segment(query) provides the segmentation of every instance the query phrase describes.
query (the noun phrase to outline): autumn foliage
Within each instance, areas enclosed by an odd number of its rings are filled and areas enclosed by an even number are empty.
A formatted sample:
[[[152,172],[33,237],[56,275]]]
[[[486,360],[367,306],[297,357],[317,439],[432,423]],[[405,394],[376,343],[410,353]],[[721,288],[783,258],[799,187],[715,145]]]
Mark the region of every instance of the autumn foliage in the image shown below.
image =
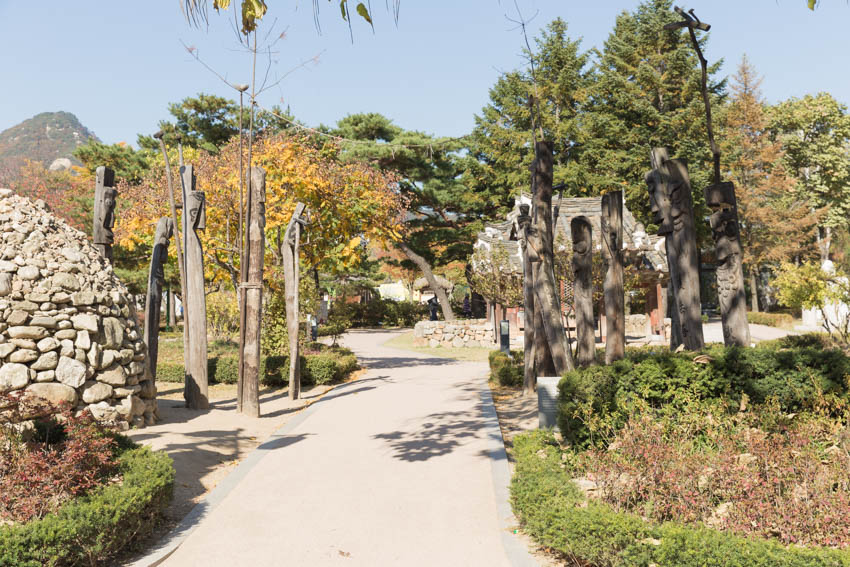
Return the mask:
[[[279,248],[283,233],[297,202],[304,202],[310,210],[310,223],[305,232],[301,250],[302,259],[309,266],[332,272],[352,267],[363,256],[356,249],[362,240],[388,241],[396,238],[403,219],[404,203],[397,190],[392,176],[360,163],[343,163],[337,159],[339,149],[329,144],[319,147],[302,138],[282,134],[257,140],[253,148],[253,163],[266,170],[266,279],[277,279],[276,268],[280,260]],[[187,151],[186,162],[194,164],[198,189],[206,194],[206,229],[201,238],[206,256],[207,282],[228,281],[235,285],[239,268],[239,145],[237,137],[214,154],[199,150]],[[130,247],[151,241],[157,219],[168,214],[168,198],[164,167],[161,158],[140,185],[121,187],[121,197],[132,203],[116,230],[116,238],[121,244]],[[180,203],[179,176],[176,165],[174,171],[176,200]],[[247,168],[247,149],[244,160]]]

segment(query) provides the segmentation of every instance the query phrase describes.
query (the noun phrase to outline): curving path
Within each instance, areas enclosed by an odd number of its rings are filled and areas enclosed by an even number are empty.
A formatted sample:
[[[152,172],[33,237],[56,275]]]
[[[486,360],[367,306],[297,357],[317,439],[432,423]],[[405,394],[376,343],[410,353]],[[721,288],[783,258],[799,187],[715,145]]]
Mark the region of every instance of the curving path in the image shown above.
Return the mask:
[[[521,542],[510,533],[512,519],[507,501],[508,468],[498,424],[486,380],[486,364],[436,358],[382,346],[393,332],[367,332],[348,333],[344,340],[368,370],[362,379],[339,387],[278,431],[213,491],[188,523],[197,522],[174,553],[160,564],[168,566],[358,566],[498,566],[534,564]]]

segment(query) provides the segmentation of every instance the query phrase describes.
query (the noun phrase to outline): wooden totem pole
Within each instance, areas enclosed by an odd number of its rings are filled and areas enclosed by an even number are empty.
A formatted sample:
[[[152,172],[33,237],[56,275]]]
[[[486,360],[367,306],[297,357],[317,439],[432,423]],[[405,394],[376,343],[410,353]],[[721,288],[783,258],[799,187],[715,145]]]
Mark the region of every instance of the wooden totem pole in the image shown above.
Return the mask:
[[[692,9],[687,12],[675,6],[675,11],[683,17],[682,21],[665,25],[665,29],[687,29],[701,65],[701,90],[706,114],[709,143],[713,155],[714,183],[704,190],[707,205],[714,211],[710,218],[710,224],[716,248],[718,293],[721,311],[724,342],[727,346],[747,346],[751,343],[746,313],[746,304],[737,205],[734,186],[732,182],[721,182],[720,167],[721,152],[714,138],[710,101],[707,82],[707,64],[696,36],[696,30],[709,31],[710,25],[699,20]]]
[[[530,207],[526,204],[520,204],[517,222],[520,246],[523,256],[523,302],[525,322],[524,327],[524,366],[523,395],[530,395],[534,390],[536,381],[535,364],[535,321],[536,313],[534,297],[533,263],[539,263],[539,240],[536,230],[531,225],[532,219],[529,213]]]
[[[623,191],[616,191],[603,194],[601,221],[603,258],[606,264],[606,273],[603,285],[603,290],[606,319],[606,340],[605,363],[609,364],[624,357],[625,347],[625,318],[623,260],[622,244],[623,240]]]
[[[250,192],[247,202],[246,216],[247,220],[248,244],[244,258],[247,269],[247,281],[240,284],[243,290],[244,300],[243,319],[241,323],[244,329],[244,347],[240,354],[240,368],[237,400],[239,411],[253,417],[260,417],[259,394],[260,354],[262,314],[262,283],[265,243],[265,171],[259,167],[250,167],[247,174],[251,176],[249,184]]]
[[[574,275],[574,305],[576,322],[577,344],[576,358],[579,365],[585,367],[593,364],[595,357],[595,329],[593,313],[592,264],[593,249],[592,240],[592,228],[588,219],[582,215],[571,219],[572,253],[572,268]]]
[[[151,379],[155,380],[158,354],[158,343],[161,305],[162,301],[162,291],[165,283],[164,272],[164,265],[167,260],[169,242],[173,234],[173,221],[167,217],[161,217],[156,228],[154,243],[149,272],[145,310],[145,318],[144,341],[147,346],[148,354],[147,363]]]
[[[203,251],[198,231],[205,228],[205,194],[195,190],[196,179],[191,165],[180,167],[183,201],[183,218],[184,257],[186,280],[186,295],[184,299],[184,321],[188,334],[188,350],[185,355],[186,363],[186,378],[184,392],[187,407],[194,409],[205,409],[209,408],[208,393],[206,312],[204,281]]]
[[[746,312],[746,301],[743,276],[742,253],[739,236],[737,208],[734,186],[732,182],[714,183],[705,190],[706,205],[714,211],[710,218],[710,225],[715,243],[715,251],[717,266],[716,273],[719,302],[721,312],[724,345],[750,346],[750,336]]]
[[[114,242],[114,237],[112,229],[114,225],[114,213],[118,191],[114,187],[114,171],[110,168],[101,166],[96,169],[96,180],[93,222],[93,242],[95,246],[109,263],[113,264],[113,255],[112,246]]]
[[[287,328],[289,337],[290,352],[289,393],[290,399],[298,399],[300,395],[300,361],[298,340],[299,328],[299,280],[300,276],[299,255],[300,240],[302,228],[307,224],[306,206],[299,202],[286,229],[282,247],[285,285]]]
[[[559,375],[574,368],[572,356],[567,340],[562,320],[559,296],[554,274],[554,230],[552,214],[553,176],[553,147],[551,142],[539,141],[535,144],[535,159],[533,163],[533,201],[537,235],[539,242],[539,262],[531,263],[533,276],[535,316],[535,332],[540,334],[540,340],[536,340],[536,346],[544,342],[550,353],[555,373]],[[537,362],[541,361],[540,352],[536,352]]]
[[[646,176],[651,208],[655,223],[659,225],[658,236],[664,236],[673,298],[673,307],[671,348],[675,349],[682,343],[687,350],[701,350],[704,346],[701,313],[697,251],[691,188],[687,165],[684,160],[669,159],[666,148],[654,148],[651,155],[653,168]]]

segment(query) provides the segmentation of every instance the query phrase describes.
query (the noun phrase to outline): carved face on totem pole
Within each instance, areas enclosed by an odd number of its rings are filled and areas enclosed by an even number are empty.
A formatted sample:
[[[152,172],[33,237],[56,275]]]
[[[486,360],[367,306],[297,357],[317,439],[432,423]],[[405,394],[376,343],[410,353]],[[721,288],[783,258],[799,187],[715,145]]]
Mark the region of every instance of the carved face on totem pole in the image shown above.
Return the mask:
[[[195,191],[190,191],[188,195],[188,203],[189,225],[193,230],[205,230],[205,195],[203,192]]]
[[[586,266],[590,266],[592,261],[592,237],[591,226],[588,220],[584,217],[574,217],[571,222],[571,232],[573,251],[573,256],[572,260],[574,269],[577,267],[582,268]]]
[[[705,192],[707,206],[715,211],[709,219],[713,237],[716,247],[716,257],[718,264],[717,274],[718,292],[722,299],[730,298],[742,287],[743,283],[740,279],[741,274],[737,267],[740,260],[741,251],[739,239],[739,230],[737,219],[734,186],[730,181],[709,186]]]
[[[162,286],[165,280],[164,275],[164,265],[167,261],[170,240],[173,235],[173,223],[171,218],[166,217],[162,217],[158,222],[155,235],[154,248],[155,260],[153,265],[154,277]]]
[[[536,262],[540,260],[537,233],[536,229],[532,225],[532,219],[530,215],[530,206],[527,204],[521,204],[519,207],[519,215],[517,219],[520,235],[520,245],[522,250],[526,252],[529,262]]]
[[[671,234],[674,230],[681,230],[687,216],[691,188],[687,171],[687,165],[683,160],[677,159],[666,160],[655,169],[646,174],[645,178],[650,198],[651,210],[654,222],[659,225],[657,233],[660,236]]]
[[[112,229],[114,225],[114,211],[118,192],[114,187],[114,173],[110,168],[98,167],[96,174],[96,185],[94,209],[94,221],[93,240],[96,245],[111,245],[114,241],[114,235]]]
[[[671,207],[669,188],[669,182],[660,169],[654,169],[646,174],[645,178],[650,199],[650,207],[653,217],[653,222],[659,226],[657,233],[660,236],[664,236],[673,232],[673,220],[670,215]]]

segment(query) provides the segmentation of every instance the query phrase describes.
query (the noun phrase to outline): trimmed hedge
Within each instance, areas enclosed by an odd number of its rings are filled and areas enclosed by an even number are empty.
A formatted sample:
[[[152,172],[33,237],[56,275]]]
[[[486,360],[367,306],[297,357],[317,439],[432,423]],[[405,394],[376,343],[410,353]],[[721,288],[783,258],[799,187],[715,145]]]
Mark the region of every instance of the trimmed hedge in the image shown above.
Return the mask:
[[[302,385],[325,384],[343,380],[347,375],[358,367],[356,358],[349,350],[336,347],[316,354],[308,354],[301,357]],[[276,387],[288,384],[289,356],[269,356],[261,357],[260,380],[263,385]],[[229,355],[210,358],[208,362],[208,376],[210,384],[234,384],[238,382],[238,357]],[[182,383],[184,379],[184,369],[182,364],[172,363],[160,363],[157,367],[157,381]]]
[[[817,335],[803,335],[760,343],[754,348],[725,347],[713,344],[700,353],[674,353],[662,348],[629,348],[624,359],[607,366],[595,365],[566,373],[559,384],[558,424],[560,430],[569,441],[581,445],[589,442],[588,418],[592,417],[616,428],[625,423],[630,403],[639,398],[653,407],[672,405],[687,399],[724,399],[737,405],[745,394],[751,402],[759,404],[774,398],[784,412],[794,412],[807,408],[826,396],[848,397],[848,378],[850,374],[850,358],[837,348],[828,348],[824,338]],[[700,354],[708,356],[694,360]]]
[[[488,355],[491,379],[496,381],[501,386],[505,386],[514,387],[522,385],[524,376],[523,351],[511,351],[511,357],[499,350],[493,350]]]
[[[790,314],[784,313],[754,312],[747,312],[747,319],[749,323],[778,327],[789,327],[793,325],[793,318]]]
[[[561,453],[552,434],[544,431],[534,431],[514,438],[514,452],[516,459],[516,471],[511,483],[511,498],[514,511],[522,526],[541,546],[551,548],[571,559],[571,563],[601,567],[644,567],[651,564],[682,567],[703,567],[707,565],[722,567],[850,567],[850,552],[831,549],[787,547],[772,541],[745,538],[699,526],[686,526],[670,522],[659,525],[650,524],[636,515],[616,512],[604,504],[592,500],[587,502],[562,467]]]
[[[24,567],[80,565],[92,565],[114,555],[133,541],[150,533],[156,524],[161,513],[171,500],[175,473],[171,458],[163,452],[154,452],[146,447],[136,447],[125,438],[120,438],[123,451],[118,458],[120,470],[123,476],[123,482],[101,487],[84,496],[67,503],[56,512],[31,522],[0,527],[0,565]]]

